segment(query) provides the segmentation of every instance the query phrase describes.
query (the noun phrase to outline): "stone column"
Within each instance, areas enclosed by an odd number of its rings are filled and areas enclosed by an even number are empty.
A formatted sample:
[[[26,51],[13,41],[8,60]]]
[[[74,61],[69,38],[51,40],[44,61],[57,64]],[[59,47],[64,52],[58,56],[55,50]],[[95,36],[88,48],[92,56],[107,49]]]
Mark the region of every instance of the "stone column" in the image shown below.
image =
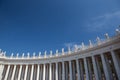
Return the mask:
[[[66,80],[67,75],[66,72],[67,68],[66,70],[66,62],[64,63],[65,67],[65,80]]]
[[[20,80],[22,68],[22,65],[20,65],[19,73],[18,76],[18,80]]]
[[[14,67],[12,75],[11,80],[15,80],[14,79],[16,69],[16,65],[14,65]]]
[[[53,80],[55,80],[55,65],[53,63]]]
[[[58,70],[58,77],[59,79],[57,80],[61,80],[61,76],[62,78],[61,73],[61,63],[58,63],[59,67],[58,68],[59,72]]]
[[[80,80],[80,69],[79,64],[79,60],[76,60],[77,72],[77,76],[78,80]]]
[[[81,80],[84,80],[84,75],[83,70],[83,66],[84,62],[82,65],[82,60],[80,60],[80,74],[81,72],[80,76]]]
[[[88,63],[88,69],[89,75],[89,79],[92,80],[92,76],[93,74],[92,75],[91,64],[89,57],[87,61]]]
[[[45,80],[45,76],[46,72],[45,74],[46,70],[45,66],[46,66],[44,63],[43,68],[43,80]]]
[[[51,62],[49,65],[49,80],[52,80],[52,69],[51,71],[52,67],[51,69]]]
[[[47,66],[47,80],[49,80],[49,63]]]
[[[88,67],[86,58],[84,58],[84,64],[85,68],[86,80],[90,80],[89,79]]]
[[[62,63],[62,80],[65,80],[65,73],[64,64],[64,60]]]
[[[58,63],[56,61],[56,80],[58,80]]]
[[[68,67],[69,62],[66,62],[65,65],[65,80],[68,80],[68,73],[69,65]]]
[[[108,63],[105,58],[104,54],[101,54],[102,63],[103,65],[103,69],[105,74],[106,80],[113,80],[112,75],[109,73],[111,73],[108,66]]]
[[[102,76],[103,78],[102,73],[100,68],[99,59],[101,57],[96,57],[95,59],[96,63],[99,76],[100,80],[102,80]],[[102,65],[101,64],[101,66],[102,66]]]
[[[31,73],[30,80],[34,79],[33,78],[33,74],[34,68],[34,64],[32,64]]]
[[[69,71],[70,77],[69,75],[70,79],[71,80],[72,80],[72,65],[70,60],[69,63]]]
[[[5,79],[3,80],[7,80],[10,67],[10,66],[9,64],[6,72]]]
[[[4,76],[3,72],[4,68],[5,68],[3,64],[0,64],[0,80],[2,79],[2,73]]]
[[[67,73],[67,79],[66,80],[70,79],[69,78],[69,71],[68,73],[69,69],[69,60],[66,65],[66,70],[67,68],[66,72],[67,71],[66,75]]]
[[[2,74],[4,69],[4,65],[2,64],[0,64],[0,80],[2,79]]]
[[[28,69],[28,65],[26,65],[25,73],[24,80],[26,80],[27,76]]]
[[[40,66],[38,63],[37,72],[37,80],[39,80],[39,76],[40,68],[39,70]]]
[[[51,68],[52,72],[52,76],[51,74],[52,77],[52,80],[54,80],[54,74],[53,69],[53,65],[51,66],[52,70]]]
[[[45,80],[48,80],[48,64],[46,64],[46,69]]]
[[[112,58],[114,63],[115,69],[119,80],[120,80],[120,68],[118,58],[114,51],[111,51]]]
[[[41,80],[42,76],[42,65],[40,63],[40,69],[39,80]]]
[[[92,58],[93,66],[95,78],[97,80],[101,80],[99,77],[99,75],[97,65],[95,59],[95,57],[93,55]]]
[[[76,78],[75,69],[75,62],[73,60],[72,65],[72,71],[73,75],[72,73],[73,77],[73,80],[77,79]]]

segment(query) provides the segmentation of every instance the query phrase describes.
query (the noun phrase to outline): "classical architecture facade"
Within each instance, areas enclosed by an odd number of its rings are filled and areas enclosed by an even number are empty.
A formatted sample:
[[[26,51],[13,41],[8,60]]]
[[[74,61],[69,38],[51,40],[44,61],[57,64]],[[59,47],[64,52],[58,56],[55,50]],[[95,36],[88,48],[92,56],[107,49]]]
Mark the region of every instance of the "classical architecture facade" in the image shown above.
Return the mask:
[[[93,43],[89,40],[89,42],[90,44],[86,46],[83,42],[79,48],[76,44],[74,50],[70,50],[70,47],[67,52],[66,51],[65,53],[63,48],[60,54],[57,49],[56,52],[54,55],[51,50],[49,56],[45,50],[44,56],[43,54],[42,56],[40,52],[38,56],[36,56],[34,52],[32,57],[29,53],[25,56],[24,53],[20,57],[18,53],[15,57],[15,55],[11,54],[11,56],[5,56],[6,52],[5,52],[1,50],[0,53],[0,80],[120,80],[120,33],[119,29],[116,29],[116,34],[110,38],[108,34],[105,34],[105,38],[104,40],[97,37],[96,41],[98,41],[95,44]]]

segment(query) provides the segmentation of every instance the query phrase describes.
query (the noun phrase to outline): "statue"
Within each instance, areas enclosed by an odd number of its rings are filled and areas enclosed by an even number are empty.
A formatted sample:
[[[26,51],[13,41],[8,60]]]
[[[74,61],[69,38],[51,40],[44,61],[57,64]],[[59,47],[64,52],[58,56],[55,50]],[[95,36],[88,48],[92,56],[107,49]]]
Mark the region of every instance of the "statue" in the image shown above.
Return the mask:
[[[41,56],[41,52],[39,52],[39,58]]]
[[[70,46],[68,46],[68,54],[72,53],[71,52]]]
[[[52,56],[52,49],[50,52],[50,56]]]
[[[98,36],[97,39],[96,38],[98,45],[100,42],[100,38]]]
[[[56,51],[56,56],[58,56],[58,48]]]
[[[33,57],[35,57],[35,51],[33,54]]]
[[[75,52],[77,52],[78,48],[78,47],[79,46],[75,45],[74,44]]]
[[[19,55],[19,53],[17,53],[17,58]]]
[[[12,52],[11,56],[12,58],[14,54]]]
[[[44,55],[46,58],[47,51],[46,52],[45,50]]]
[[[81,43],[82,47],[83,50],[85,47],[84,43],[82,41],[82,45]]]
[[[64,48],[62,48],[62,55],[64,55]]]
[[[64,48],[62,48],[62,52],[64,55]]]
[[[23,52],[22,57],[24,57],[24,53]]]
[[[108,33],[105,34],[106,39],[109,39]]]
[[[90,47],[92,47],[92,43],[90,39],[89,42]]]
[[[31,56],[30,55],[29,51],[27,54],[27,57]]]
[[[2,49],[0,49],[0,54],[2,51]]]
[[[116,29],[116,33],[119,34],[120,34],[120,33],[119,29]]]

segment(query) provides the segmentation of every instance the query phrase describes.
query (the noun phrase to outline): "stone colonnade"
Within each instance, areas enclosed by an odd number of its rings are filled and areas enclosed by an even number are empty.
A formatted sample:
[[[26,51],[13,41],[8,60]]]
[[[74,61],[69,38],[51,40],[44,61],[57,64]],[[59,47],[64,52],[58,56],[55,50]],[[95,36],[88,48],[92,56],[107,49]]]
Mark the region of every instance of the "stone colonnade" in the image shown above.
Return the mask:
[[[1,75],[2,73],[1,80],[120,80],[120,49],[112,51],[111,51],[104,53],[93,55],[86,57],[82,58],[72,59],[65,61],[56,62],[52,63],[52,62],[41,64],[19,64],[13,65],[15,64],[10,64],[0,65],[2,70]]]

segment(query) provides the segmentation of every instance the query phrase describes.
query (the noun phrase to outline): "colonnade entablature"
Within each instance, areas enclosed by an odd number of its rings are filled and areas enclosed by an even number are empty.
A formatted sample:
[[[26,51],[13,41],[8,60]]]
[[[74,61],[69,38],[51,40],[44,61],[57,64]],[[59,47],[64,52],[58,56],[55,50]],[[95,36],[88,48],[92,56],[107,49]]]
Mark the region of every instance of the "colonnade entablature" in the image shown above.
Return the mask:
[[[105,39],[104,40],[97,37],[96,41],[98,42],[94,43],[90,40],[89,41],[89,45],[85,46],[83,42],[82,43],[81,45],[75,45],[74,47],[74,51],[73,49],[71,50],[69,46],[67,53],[63,47],[61,53],[56,50],[56,52],[54,55],[52,51],[51,50],[49,55],[46,50],[44,53],[44,55],[41,55],[41,51],[38,56],[34,52],[32,56],[31,57],[29,52],[26,57],[24,53],[20,57],[18,53],[15,57],[13,53],[12,52],[11,56],[6,56],[6,52],[1,50],[0,51],[0,80],[120,80],[120,33],[119,29],[116,29],[116,33],[114,36],[110,37],[107,32],[105,35]]]
[[[96,39],[96,43],[92,43],[91,39],[90,41],[89,39],[89,45],[84,45],[83,41],[81,44],[82,45],[74,45],[74,50],[71,50],[69,46],[68,49],[68,50],[69,51],[65,52],[63,47],[60,54],[57,49],[55,54],[53,54],[52,49],[48,55],[47,51],[44,52],[44,55],[41,55],[41,52],[39,52],[39,55],[36,55],[35,51],[31,57],[30,55],[29,51],[26,56],[24,52],[20,57],[19,53],[16,54],[16,57],[12,52],[11,56],[6,56],[6,51],[2,51],[0,48],[0,58],[7,59],[12,60],[10,59],[17,60],[31,60],[42,59],[40,60],[44,59],[42,60],[47,59],[45,60],[54,59],[68,57],[72,56],[77,55],[78,58],[78,55],[83,56],[81,55],[85,55],[85,53],[93,53],[97,50],[101,49],[102,47],[102,49],[106,46],[112,47],[108,45],[110,45],[118,41],[119,43],[120,35],[120,30],[118,29],[116,29],[116,34],[114,36],[110,37],[107,32],[104,36],[105,36],[105,39],[100,39],[98,36]]]

